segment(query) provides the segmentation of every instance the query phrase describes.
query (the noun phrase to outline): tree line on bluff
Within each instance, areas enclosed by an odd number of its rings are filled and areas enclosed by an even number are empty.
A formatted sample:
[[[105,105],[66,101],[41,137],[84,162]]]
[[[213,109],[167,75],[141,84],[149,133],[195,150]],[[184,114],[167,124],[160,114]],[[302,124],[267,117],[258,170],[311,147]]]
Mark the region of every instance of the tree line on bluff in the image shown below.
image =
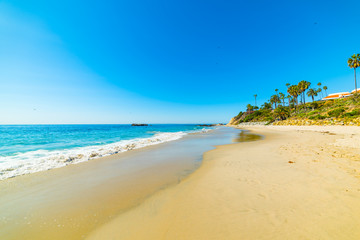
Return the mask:
[[[322,99],[324,91],[327,97],[327,91],[328,87],[323,85],[319,82],[316,87],[310,88],[311,84],[310,82],[303,80],[298,83],[299,84],[292,85],[288,83],[286,84],[287,90],[287,94],[280,92],[279,93],[279,89],[275,89],[275,94],[270,97],[270,99],[260,106],[260,110],[256,103],[257,94],[254,95],[255,101],[255,105],[247,104],[247,108],[245,113],[241,112],[234,119],[240,119],[241,117],[243,122],[249,121],[259,116],[263,115],[267,115],[267,121],[273,121],[275,117],[275,119],[284,120],[289,117],[292,112],[296,113],[299,108],[305,108],[310,107],[313,111],[318,105],[315,101],[315,97],[321,95]],[[348,59],[347,63],[349,67],[354,69],[355,90],[355,94],[357,94],[356,68],[360,67],[360,54],[354,54]],[[311,97],[312,103],[306,105],[306,96]],[[269,110],[274,112],[270,118],[269,114]],[[253,116],[248,116],[251,114]]]

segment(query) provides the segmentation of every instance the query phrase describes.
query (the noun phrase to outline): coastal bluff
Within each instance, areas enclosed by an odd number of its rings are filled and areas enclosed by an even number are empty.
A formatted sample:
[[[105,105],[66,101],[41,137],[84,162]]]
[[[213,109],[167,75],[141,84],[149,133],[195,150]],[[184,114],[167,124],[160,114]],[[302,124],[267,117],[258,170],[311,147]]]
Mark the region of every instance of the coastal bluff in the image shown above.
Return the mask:
[[[233,117],[233,119],[232,117],[227,125],[236,125],[236,124],[238,121],[239,120],[235,117]]]

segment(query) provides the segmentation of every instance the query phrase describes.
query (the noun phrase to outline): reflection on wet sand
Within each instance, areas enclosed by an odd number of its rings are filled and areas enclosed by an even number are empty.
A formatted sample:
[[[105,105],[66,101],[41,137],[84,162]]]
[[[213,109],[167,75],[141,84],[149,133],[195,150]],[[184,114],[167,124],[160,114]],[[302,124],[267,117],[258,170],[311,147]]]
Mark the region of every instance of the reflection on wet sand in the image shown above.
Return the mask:
[[[237,136],[237,137],[233,139],[233,142],[246,142],[255,141],[263,139],[263,136],[251,133],[251,132],[244,130],[242,130]]]

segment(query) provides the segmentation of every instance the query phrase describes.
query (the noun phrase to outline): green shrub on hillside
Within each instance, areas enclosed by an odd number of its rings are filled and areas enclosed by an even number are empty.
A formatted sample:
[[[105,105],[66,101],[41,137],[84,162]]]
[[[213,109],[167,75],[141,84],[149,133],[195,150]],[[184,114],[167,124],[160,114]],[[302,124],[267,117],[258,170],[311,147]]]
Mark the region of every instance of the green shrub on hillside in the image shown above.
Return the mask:
[[[360,104],[360,94],[359,93],[355,95],[350,99],[350,100],[352,104],[359,106]]]
[[[326,119],[326,116],[323,116],[319,114],[315,115],[308,118],[312,120],[317,120]]]
[[[241,110],[239,113],[235,118],[237,118],[237,119],[241,117],[243,114],[243,112]]]
[[[342,107],[346,105],[348,99],[343,98],[341,99],[335,99],[334,104],[332,107]]]
[[[256,111],[252,113],[245,117],[244,122],[248,122],[252,120],[258,116],[262,115],[261,114],[261,111]]]
[[[334,105],[334,100],[329,100],[325,101],[325,102],[322,106],[322,107],[327,108],[335,106]]]
[[[306,116],[308,114],[304,113],[298,113],[297,116],[298,118],[302,118]]]
[[[339,117],[345,110],[344,108],[340,107],[341,108],[337,108],[328,112],[329,117]]]
[[[356,117],[360,116],[360,110],[359,109],[355,109],[357,110],[354,110],[350,112],[343,114],[342,117]]]
[[[320,107],[321,106],[323,106],[323,104],[319,104],[318,102],[313,102],[311,103],[310,104],[310,105],[312,109],[316,109]]]
[[[288,108],[283,106],[280,106],[274,110],[274,113],[275,117],[280,118],[282,120],[284,120],[289,117],[290,113]]]
[[[319,110],[315,110],[310,112],[306,115],[308,116],[312,116],[312,115],[320,113],[320,111]]]

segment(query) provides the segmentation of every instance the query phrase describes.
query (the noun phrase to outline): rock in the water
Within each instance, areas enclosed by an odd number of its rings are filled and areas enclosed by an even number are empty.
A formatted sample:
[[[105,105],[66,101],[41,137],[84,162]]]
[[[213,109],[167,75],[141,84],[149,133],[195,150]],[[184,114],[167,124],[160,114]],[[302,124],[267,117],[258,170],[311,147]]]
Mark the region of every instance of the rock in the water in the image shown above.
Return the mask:
[[[132,126],[148,126],[148,124],[137,124],[133,123],[133,124],[130,125]]]

